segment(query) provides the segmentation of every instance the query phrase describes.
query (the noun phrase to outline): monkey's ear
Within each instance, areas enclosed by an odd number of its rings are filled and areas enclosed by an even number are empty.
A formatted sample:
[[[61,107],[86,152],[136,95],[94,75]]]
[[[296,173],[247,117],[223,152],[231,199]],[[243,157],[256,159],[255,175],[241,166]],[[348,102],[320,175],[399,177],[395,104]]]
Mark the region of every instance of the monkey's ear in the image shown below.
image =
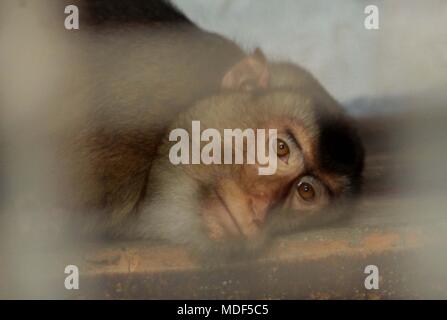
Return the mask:
[[[222,88],[229,89],[234,89],[246,91],[251,91],[257,89],[267,88],[269,83],[269,77],[270,77],[267,60],[262,52],[259,48],[256,48],[253,54],[246,57],[241,61],[234,65],[225,75],[222,80]]]

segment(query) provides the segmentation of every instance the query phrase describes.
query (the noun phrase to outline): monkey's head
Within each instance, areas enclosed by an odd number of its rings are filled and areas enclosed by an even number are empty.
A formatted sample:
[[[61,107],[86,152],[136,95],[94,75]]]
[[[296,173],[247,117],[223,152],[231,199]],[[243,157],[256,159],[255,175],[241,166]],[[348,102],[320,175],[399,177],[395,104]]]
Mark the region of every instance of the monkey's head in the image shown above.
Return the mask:
[[[194,152],[200,151],[196,158],[201,164],[173,164],[167,155],[173,152],[178,155],[179,136],[166,137],[159,150],[160,160],[153,163],[153,174],[159,177],[157,184],[160,198],[168,202],[162,208],[172,213],[180,224],[175,229],[179,242],[188,242],[200,233],[217,242],[258,244],[264,238],[266,230],[291,229],[311,222],[333,220],[343,210],[340,205],[360,190],[364,154],[361,142],[351,121],[338,105],[308,73],[296,66],[287,64],[271,64],[258,73],[262,78],[241,86],[244,82],[239,78],[250,77],[242,69],[244,61],[240,63],[236,74],[227,74],[223,81],[225,90],[218,95],[203,100],[178,117],[169,130],[182,129],[187,135],[188,154],[185,159],[194,162]],[[276,162],[275,169],[271,174],[260,174],[260,168],[266,167],[257,154],[254,163],[248,162],[249,130],[254,132],[256,150],[262,146],[271,151]],[[235,164],[237,150],[236,139],[225,140],[227,129],[242,133],[243,164]],[[231,164],[224,164],[225,153],[230,141]],[[194,137],[198,138],[197,133],[207,133],[201,136],[200,148],[194,150]],[[200,121],[200,130],[193,129],[192,121]],[[183,215],[194,216],[193,223],[185,219]],[[266,139],[262,140],[259,129],[263,129]],[[268,134],[272,129],[276,129],[276,137]]]

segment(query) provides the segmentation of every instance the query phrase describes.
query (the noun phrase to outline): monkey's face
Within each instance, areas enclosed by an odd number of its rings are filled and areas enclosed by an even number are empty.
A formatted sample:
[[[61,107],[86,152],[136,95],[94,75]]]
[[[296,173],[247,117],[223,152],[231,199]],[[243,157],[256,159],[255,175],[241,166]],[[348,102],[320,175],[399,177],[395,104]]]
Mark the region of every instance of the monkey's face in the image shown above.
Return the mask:
[[[183,165],[175,166],[200,185],[201,204],[198,213],[203,221],[210,238],[215,240],[236,239],[256,239],[261,237],[269,224],[278,225],[279,220],[288,227],[323,214],[334,215],[328,208],[332,203],[345,198],[358,189],[363,160],[363,150],[357,135],[342,112],[328,112],[337,108],[320,107],[315,97],[294,90],[264,90],[260,92],[223,94],[203,101],[180,117],[175,126],[183,128],[191,134],[191,122],[199,119],[202,130],[213,128],[221,133],[221,145],[225,147],[224,129],[258,130],[262,128],[266,132],[272,129],[276,130],[274,153],[276,167],[273,173],[268,175],[261,175],[259,169],[264,166],[257,159],[255,163],[231,164]],[[270,137],[265,140],[266,148],[271,145]],[[248,151],[247,139],[243,150]],[[233,146],[233,153],[237,151]]]

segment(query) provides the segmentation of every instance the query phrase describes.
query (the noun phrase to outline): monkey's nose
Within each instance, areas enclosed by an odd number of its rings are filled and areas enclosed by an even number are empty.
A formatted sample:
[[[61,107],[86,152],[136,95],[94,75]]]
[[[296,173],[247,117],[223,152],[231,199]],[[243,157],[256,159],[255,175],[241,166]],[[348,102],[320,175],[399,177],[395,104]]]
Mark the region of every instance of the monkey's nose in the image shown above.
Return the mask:
[[[260,219],[256,217],[253,219],[253,223],[258,227],[261,227],[263,224],[263,220]]]
[[[251,208],[252,208],[253,216],[253,221],[258,227],[262,225],[264,223],[269,207],[269,202],[265,200],[254,198],[256,199],[252,199]]]

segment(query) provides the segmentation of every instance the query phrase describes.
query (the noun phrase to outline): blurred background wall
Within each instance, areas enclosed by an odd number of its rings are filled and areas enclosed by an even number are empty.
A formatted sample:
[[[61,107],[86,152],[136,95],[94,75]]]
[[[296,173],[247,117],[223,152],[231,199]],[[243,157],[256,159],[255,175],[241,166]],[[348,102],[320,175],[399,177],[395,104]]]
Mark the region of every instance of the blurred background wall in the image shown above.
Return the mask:
[[[323,0],[284,0],[279,2],[266,0],[217,0],[213,1],[191,0],[174,0],[178,7],[185,11],[190,18],[204,28],[227,36],[249,50],[260,46],[270,58],[290,60],[301,65],[310,70],[337,99],[346,104],[354,111],[389,111],[389,106],[375,105],[370,99],[379,97],[412,95],[434,91],[439,95],[447,83],[447,1],[438,0],[419,1],[415,0],[376,1],[354,0],[335,1]],[[367,5],[376,5],[379,9],[380,30],[365,30],[364,25],[365,14],[364,10]],[[363,103],[351,106],[352,102],[361,98]]]

